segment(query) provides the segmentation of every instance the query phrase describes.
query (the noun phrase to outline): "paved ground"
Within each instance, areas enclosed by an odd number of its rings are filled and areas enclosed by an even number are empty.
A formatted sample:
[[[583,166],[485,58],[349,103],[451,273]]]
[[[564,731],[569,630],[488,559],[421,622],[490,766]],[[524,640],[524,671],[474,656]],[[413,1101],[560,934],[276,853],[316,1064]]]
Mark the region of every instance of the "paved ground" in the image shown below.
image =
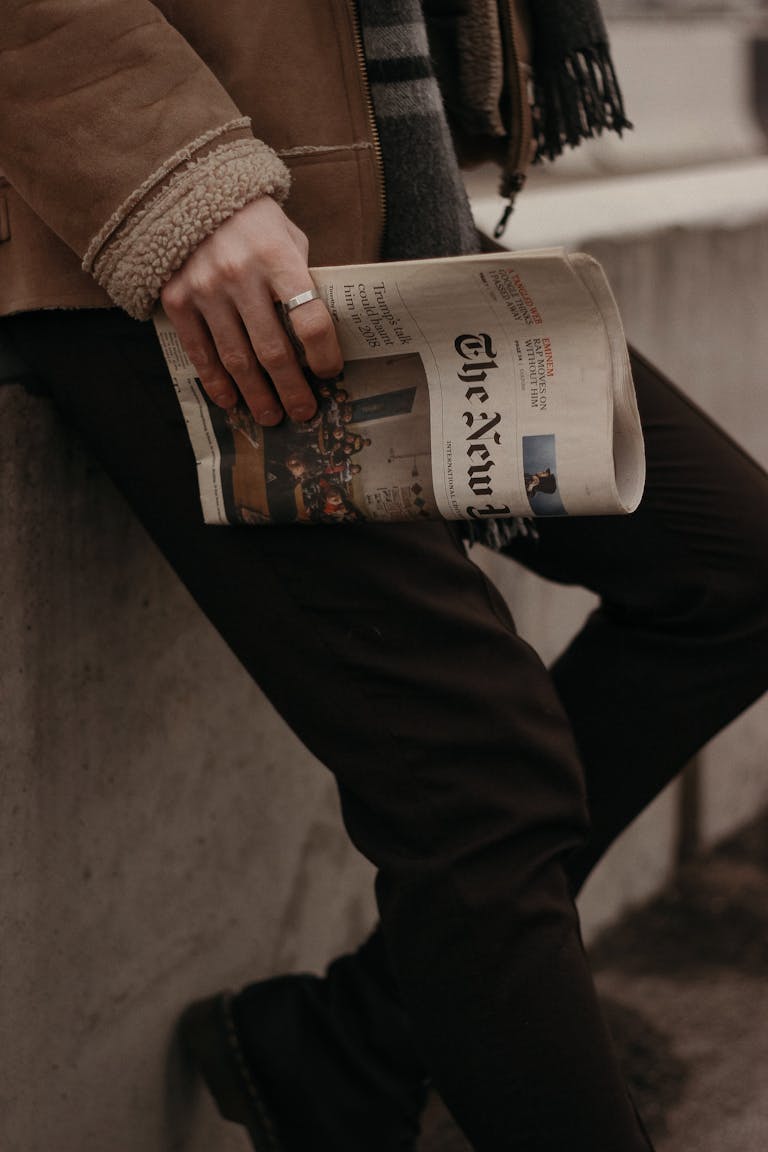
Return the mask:
[[[768,1147],[768,813],[735,838],[688,867],[676,883],[655,900],[605,934],[591,950],[601,994],[633,1093],[655,1139],[657,1152],[764,1152]],[[423,1152],[466,1152],[467,1146],[437,1104],[431,1111],[423,1142]]]

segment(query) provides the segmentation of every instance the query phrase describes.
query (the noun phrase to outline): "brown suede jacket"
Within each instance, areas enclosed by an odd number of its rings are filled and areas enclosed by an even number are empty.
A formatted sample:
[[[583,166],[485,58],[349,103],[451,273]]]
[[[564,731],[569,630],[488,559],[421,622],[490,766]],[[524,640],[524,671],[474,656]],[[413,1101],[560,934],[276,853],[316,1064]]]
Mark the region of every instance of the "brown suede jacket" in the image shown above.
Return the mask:
[[[138,318],[148,317],[166,280],[221,222],[259,195],[273,195],[310,238],[310,259],[316,265],[377,260],[386,212],[381,165],[354,0],[59,0],[5,0],[0,25],[0,315],[47,307],[119,306]],[[500,149],[510,165],[526,153],[529,130],[525,82],[520,66],[525,41],[518,0],[470,0],[469,13],[457,23],[454,46],[462,63],[446,102],[456,116],[459,138],[462,101],[488,113],[487,135],[466,145],[473,158]],[[511,124],[508,106],[499,110],[502,91],[507,106],[510,92],[520,111]]]

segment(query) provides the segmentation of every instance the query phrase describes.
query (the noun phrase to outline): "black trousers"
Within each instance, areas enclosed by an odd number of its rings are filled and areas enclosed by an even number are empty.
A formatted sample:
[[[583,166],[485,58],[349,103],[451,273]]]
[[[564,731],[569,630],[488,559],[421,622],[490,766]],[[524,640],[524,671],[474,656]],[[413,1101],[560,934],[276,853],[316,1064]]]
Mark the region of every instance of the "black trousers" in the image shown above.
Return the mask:
[[[645,361],[632,357],[648,455],[648,492],[632,517],[543,520],[539,540],[520,539],[509,551],[550,579],[584,585],[599,594],[600,606],[549,672],[520,637],[499,594],[467,556],[455,528],[449,524],[217,530],[201,524],[193,460],[180,413],[151,329],[115,313],[36,313],[3,321],[3,329],[98,456],[204,611],[301,739],[336,774],[347,832],[376,867],[381,932],[285,1008],[296,1018],[275,1032],[302,1034],[301,1013],[316,1031],[305,1047],[307,1084],[324,1085],[307,1137],[315,1149],[393,1149],[383,1118],[388,1104],[404,1107],[409,1087],[428,1073],[479,1152],[638,1152],[650,1148],[620,1079],[581,944],[573,893],[607,845],[704,743],[765,690],[768,670],[767,483],[765,473]],[[275,1065],[275,1093],[280,1096],[279,1055],[272,1049],[263,1057]],[[356,1065],[355,1046],[371,1055],[366,1067]],[[324,1115],[336,1084],[335,1120]]]

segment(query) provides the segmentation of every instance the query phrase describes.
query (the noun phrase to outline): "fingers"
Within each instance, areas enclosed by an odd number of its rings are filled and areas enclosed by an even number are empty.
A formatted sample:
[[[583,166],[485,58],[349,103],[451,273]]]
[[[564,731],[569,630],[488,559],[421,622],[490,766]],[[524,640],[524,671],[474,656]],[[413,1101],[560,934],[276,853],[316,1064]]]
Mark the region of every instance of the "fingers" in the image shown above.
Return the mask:
[[[297,363],[285,332],[274,317],[273,334],[255,338],[257,347],[262,349],[263,364],[270,363],[280,378],[283,397],[281,402],[257,358],[253,343],[235,307],[225,299],[199,301],[200,311],[176,305],[171,295],[163,304],[209,398],[223,408],[232,407],[241,396],[256,420],[263,425],[277,425],[283,418],[283,402],[293,419],[308,419],[314,412],[315,400]],[[293,361],[294,371],[280,375],[280,364]]]
[[[206,393],[213,402],[223,408],[233,407],[237,400],[237,391],[229,375],[222,365],[218,351],[202,318],[197,312],[176,308],[170,296],[164,306],[170,319]]]
[[[161,294],[163,306],[199,376],[207,395],[217,404],[229,408],[241,394],[257,421],[266,425],[278,423],[285,411],[295,421],[308,420],[318,405],[298,359],[295,348],[280,319],[275,304],[313,287],[307,266],[307,239],[268,196],[247,206],[219,227],[196,251],[165,286]],[[291,312],[292,331],[303,348],[307,364],[315,375],[328,378],[341,372],[344,363],[331,317],[322,301],[313,300]]]
[[[296,355],[296,351],[281,321],[271,296],[263,286],[252,288],[250,292],[245,292],[242,299],[236,302],[253,356],[269,378],[277,398],[290,419],[301,422],[310,419],[316,410],[317,402]]]
[[[323,378],[334,378],[343,370],[343,358],[332,319],[322,300],[313,300],[292,309],[288,316],[288,321],[295,336],[302,345],[307,365],[316,376]],[[308,251],[308,238],[289,220],[288,229],[299,258],[293,265],[279,271],[274,280],[275,299],[285,302],[295,296],[315,287],[307,269]]]
[[[289,315],[289,321],[296,337],[302,345],[308,366],[315,375],[322,378],[331,378],[336,376],[343,370],[343,359],[332,319],[324,303],[319,300],[312,300],[293,309]],[[293,295],[299,294],[294,290]]]
[[[274,302],[283,302],[314,288],[306,263],[306,238],[294,228],[302,242],[300,252],[298,238],[278,251],[272,252],[264,270],[266,274],[261,286],[257,278],[241,277],[235,299],[257,358],[269,376],[288,415],[295,420],[308,420],[316,409],[315,398],[298,363],[295,348],[278,317]],[[337,376],[343,368],[343,359],[332,319],[323,301],[316,299],[292,309],[287,318],[294,335],[302,347],[304,359],[314,375],[325,379]]]
[[[297,360],[294,350],[269,298],[259,301],[258,297],[250,305],[250,314],[258,319],[249,329],[242,313],[246,309],[238,309],[235,304],[225,299],[206,302],[206,320],[214,339],[219,361],[231,378],[257,421],[265,425],[278,424],[285,411],[292,420],[301,421],[311,418],[316,409],[316,399]]]

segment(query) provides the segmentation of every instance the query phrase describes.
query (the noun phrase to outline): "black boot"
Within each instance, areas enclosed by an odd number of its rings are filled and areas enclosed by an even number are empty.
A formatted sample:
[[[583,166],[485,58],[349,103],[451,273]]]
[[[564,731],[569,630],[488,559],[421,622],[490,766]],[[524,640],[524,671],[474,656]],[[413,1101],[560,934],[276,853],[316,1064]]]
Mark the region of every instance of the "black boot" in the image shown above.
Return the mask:
[[[426,1072],[417,1054],[406,1015],[398,1001],[386,969],[380,970],[380,943],[376,935],[354,955],[342,957],[331,965],[325,978],[308,975],[283,976],[250,985],[236,996],[221,995],[191,1006],[182,1018],[182,1037],[218,1105],[221,1115],[245,1126],[257,1152],[369,1152],[415,1152],[427,1088]]]

